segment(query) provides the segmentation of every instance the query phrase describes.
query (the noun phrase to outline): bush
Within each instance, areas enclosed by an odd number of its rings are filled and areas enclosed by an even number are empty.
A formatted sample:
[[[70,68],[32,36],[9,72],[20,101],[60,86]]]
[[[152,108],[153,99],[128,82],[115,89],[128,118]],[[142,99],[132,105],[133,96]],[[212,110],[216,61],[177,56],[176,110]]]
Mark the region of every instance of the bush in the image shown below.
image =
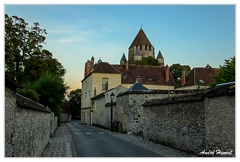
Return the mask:
[[[45,106],[48,106],[52,111],[55,115],[55,116],[59,116],[60,114],[60,109],[63,105],[64,100],[65,96],[65,91],[66,93],[67,88],[64,84],[62,79],[55,75],[49,74],[47,73],[42,76],[41,76],[39,80],[37,80],[34,84],[34,88],[40,96],[40,98],[39,102]]]
[[[31,89],[23,89],[25,88],[21,89],[18,88],[17,91],[17,93],[30,99],[36,102],[38,102],[40,98],[40,96],[35,90]]]

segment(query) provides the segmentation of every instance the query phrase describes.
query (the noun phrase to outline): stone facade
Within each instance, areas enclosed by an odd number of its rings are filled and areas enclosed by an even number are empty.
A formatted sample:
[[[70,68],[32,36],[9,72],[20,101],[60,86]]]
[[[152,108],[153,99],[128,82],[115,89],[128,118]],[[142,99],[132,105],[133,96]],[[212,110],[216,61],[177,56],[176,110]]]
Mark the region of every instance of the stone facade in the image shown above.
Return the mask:
[[[204,104],[203,100],[191,101],[189,102],[179,102],[158,106],[144,107],[144,120],[143,118],[144,125],[143,132],[144,138],[155,142],[173,147],[187,152],[194,153],[199,153],[205,148],[204,143],[205,136],[204,125],[204,118],[205,113],[204,108]]]
[[[160,92],[155,93],[155,92],[150,93],[142,92],[137,92],[121,94],[117,97],[116,107],[114,115],[114,120],[122,125],[122,129],[128,133],[129,134],[133,134],[131,133],[137,134],[142,133],[143,127],[143,107],[141,106],[146,100],[156,98],[162,98],[168,96],[168,95],[169,94],[158,91]]]
[[[50,122],[51,124],[51,114],[44,106],[37,103],[20,95],[16,94],[16,87],[14,88],[8,83],[10,82],[13,86],[13,83],[5,78],[6,83],[5,90],[5,157],[37,157],[41,156],[50,139],[50,131],[54,132],[54,126],[51,127]]]
[[[14,90],[11,89],[6,87],[5,90],[5,157],[10,157],[14,155],[14,152],[12,144],[12,137],[15,130],[14,131],[15,115],[16,99]]]
[[[111,128],[111,102],[110,95],[113,93],[115,96],[113,100],[113,120],[115,116],[116,102],[116,97],[119,93],[124,92],[127,90],[126,88],[120,85],[115,88],[111,89],[110,90],[92,98],[93,105],[92,112],[92,124],[98,126],[103,127],[109,129]]]
[[[206,155],[210,152],[211,156],[235,156],[235,88],[231,89],[230,86],[225,86],[221,87],[217,87],[211,90],[203,92],[195,93],[191,95],[185,95],[162,99],[149,100],[144,103],[143,114],[143,134],[144,138],[182,150],[199,156]]]
[[[235,96],[218,96],[220,97],[206,98],[204,103],[205,105],[205,118],[206,140],[206,150],[214,150],[221,149],[219,150],[229,151],[234,150],[235,146]]]

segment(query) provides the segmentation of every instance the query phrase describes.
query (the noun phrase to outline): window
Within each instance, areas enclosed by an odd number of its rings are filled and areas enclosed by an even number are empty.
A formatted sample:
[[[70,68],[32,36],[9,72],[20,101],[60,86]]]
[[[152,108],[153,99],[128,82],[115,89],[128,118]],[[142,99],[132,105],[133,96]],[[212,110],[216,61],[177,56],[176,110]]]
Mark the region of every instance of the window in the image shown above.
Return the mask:
[[[102,78],[102,90],[103,90],[107,91],[108,89],[108,78]]]
[[[94,96],[96,96],[96,87],[94,87]]]

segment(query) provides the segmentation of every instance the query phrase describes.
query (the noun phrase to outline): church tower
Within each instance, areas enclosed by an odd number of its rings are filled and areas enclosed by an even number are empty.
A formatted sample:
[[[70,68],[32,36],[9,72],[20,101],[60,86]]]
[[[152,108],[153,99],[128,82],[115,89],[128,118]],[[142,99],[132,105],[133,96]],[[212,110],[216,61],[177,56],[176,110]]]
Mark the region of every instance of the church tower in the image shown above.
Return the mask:
[[[160,66],[164,66],[164,59],[160,50],[159,51],[156,59],[159,61],[160,65]]]
[[[128,55],[128,59],[129,63],[131,63],[135,60],[137,60],[151,56],[155,58],[155,55],[154,48],[149,40],[146,35],[142,28],[141,28],[133,41],[129,48]]]

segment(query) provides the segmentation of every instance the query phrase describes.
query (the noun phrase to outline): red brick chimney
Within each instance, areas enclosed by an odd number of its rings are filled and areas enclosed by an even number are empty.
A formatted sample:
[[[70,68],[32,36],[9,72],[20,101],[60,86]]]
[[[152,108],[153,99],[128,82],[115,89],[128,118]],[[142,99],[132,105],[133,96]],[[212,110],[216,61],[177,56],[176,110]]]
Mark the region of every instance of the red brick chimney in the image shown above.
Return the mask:
[[[85,64],[85,71],[84,78],[85,76],[86,78],[87,74],[88,76],[91,71],[91,62],[90,64],[89,59]]]
[[[166,82],[170,81],[169,80],[169,66],[167,64],[165,67],[165,74]]]
[[[182,81],[181,86],[182,86],[186,83],[186,79],[184,78],[186,78],[186,74],[185,70],[182,70],[182,79],[181,83]]]
[[[87,60],[87,62],[85,64],[85,72],[84,77],[85,77],[90,74],[91,70],[92,71],[94,67],[94,57],[92,56],[91,60]]]

